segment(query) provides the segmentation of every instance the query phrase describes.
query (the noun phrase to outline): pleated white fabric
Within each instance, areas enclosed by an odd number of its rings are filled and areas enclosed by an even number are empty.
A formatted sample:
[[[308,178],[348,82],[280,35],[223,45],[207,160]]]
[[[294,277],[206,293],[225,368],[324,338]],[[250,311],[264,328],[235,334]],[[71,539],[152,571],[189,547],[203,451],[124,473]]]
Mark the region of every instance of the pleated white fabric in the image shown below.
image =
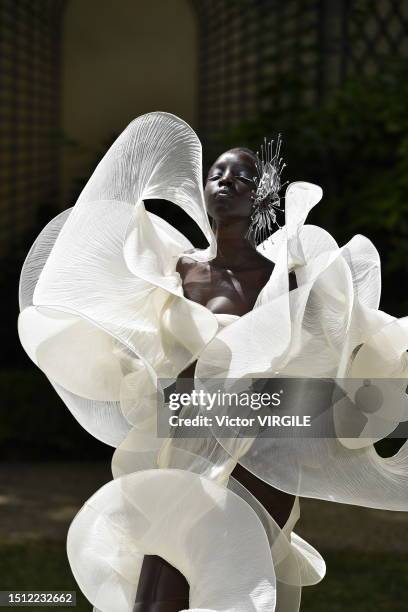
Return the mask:
[[[228,489],[185,470],[148,470],[121,477],[102,487],[85,505],[75,519],[68,533],[67,550],[76,580],[85,594],[96,607],[106,612],[126,612],[133,609],[139,575],[144,554],[158,554],[184,574],[190,585],[190,610],[203,610],[238,612],[268,612],[274,609],[276,597],[276,582],[271,553],[266,533],[260,521],[248,504]]]
[[[199,358],[196,371],[197,378],[206,381],[205,389],[218,388],[216,379],[251,379],[254,375],[264,377],[346,378],[342,391],[346,394],[334,406],[333,418],[336,435],[329,437],[253,438],[252,443],[231,433],[220,441],[229,456],[237,457],[242,465],[273,486],[293,494],[370,507],[394,510],[407,510],[408,442],[394,457],[383,459],[375,451],[374,442],[393,432],[400,423],[408,420],[408,405],[406,391],[408,371],[408,317],[397,319],[379,310],[379,256],[372,243],[362,236],[356,236],[342,248],[334,247],[308,257],[307,253],[313,251],[308,239],[319,233],[314,230],[309,234],[300,233],[301,248],[305,256],[304,265],[297,269],[298,288],[287,295],[282,294],[257,308],[223,330],[206,347]],[[362,402],[360,413],[356,415],[358,404],[349,401],[358,388],[353,382],[362,378],[396,378],[395,386],[386,385],[387,394],[383,399],[381,410],[372,410]],[[307,381],[298,395],[304,397]],[[303,399],[305,415],[310,407]],[[274,351],[266,351],[264,346],[274,346]],[[353,431],[349,438],[342,431]]]
[[[302,587],[319,582],[326,570],[320,554],[292,531],[299,516],[299,499],[282,531],[254,496],[230,476],[237,462],[276,488],[296,495],[393,510],[407,510],[408,444],[393,457],[384,460],[377,455],[373,442],[391,433],[408,416],[405,389],[401,383],[408,375],[408,318],[397,319],[378,309],[381,289],[379,253],[367,238],[357,235],[341,248],[329,233],[317,226],[304,224],[309,212],[322,198],[322,188],[306,182],[290,183],[285,194],[285,225],[258,249],[276,264],[252,311],[241,317],[215,314],[184,296],[176,261],[187,251],[195,261],[209,261],[216,255],[216,243],[206,214],[201,181],[201,145],[194,131],[176,116],[159,112],[137,118],[126,128],[99,164],[74,207],[58,215],[41,232],[27,256],[21,273],[19,335],[26,353],[45,374],[76,419],[90,434],[116,448],[112,464],[114,480],[100,489],[85,505],[71,524],[67,545],[69,560],[78,585],[98,611],[132,611],[143,554],[158,554],[178,568],[190,582],[190,610],[221,610],[298,612]],[[217,386],[222,379],[245,381],[254,377],[298,377],[306,380],[346,379],[332,414],[330,437],[243,438],[238,434],[219,439],[210,429],[205,439],[176,437],[165,440],[156,437],[157,411],[164,406],[164,392],[157,379],[174,380],[187,366],[197,360],[195,386]],[[143,199],[160,198],[182,208],[200,228],[210,245],[200,251],[167,222],[146,210]],[[354,402],[356,379],[382,378],[396,379],[379,411],[373,409],[374,396],[366,389],[363,402]],[[298,288],[289,292],[288,271],[295,270]]]

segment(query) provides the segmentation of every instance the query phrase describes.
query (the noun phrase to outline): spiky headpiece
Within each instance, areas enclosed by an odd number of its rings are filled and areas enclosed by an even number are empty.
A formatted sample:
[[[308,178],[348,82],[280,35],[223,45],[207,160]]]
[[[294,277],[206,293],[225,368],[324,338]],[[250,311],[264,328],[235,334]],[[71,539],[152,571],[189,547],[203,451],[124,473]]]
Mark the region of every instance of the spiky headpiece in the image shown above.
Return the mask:
[[[275,209],[280,209],[280,199],[279,192],[283,186],[281,183],[281,174],[286,165],[279,156],[282,142],[281,134],[279,134],[274,152],[273,147],[274,140],[267,142],[266,137],[262,146],[261,144],[261,155],[257,151],[257,160],[256,164],[257,176],[253,178],[257,187],[254,199],[250,225],[246,236],[249,241],[256,246],[268,238],[273,231],[273,225],[276,224],[280,227],[277,222]]]

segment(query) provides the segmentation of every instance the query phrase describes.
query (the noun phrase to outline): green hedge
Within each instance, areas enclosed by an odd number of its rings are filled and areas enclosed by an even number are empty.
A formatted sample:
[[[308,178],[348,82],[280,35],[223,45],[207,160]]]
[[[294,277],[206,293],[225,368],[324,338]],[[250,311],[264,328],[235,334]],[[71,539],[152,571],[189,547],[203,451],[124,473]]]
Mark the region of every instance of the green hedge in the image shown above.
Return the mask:
[[[56,459],[85,458],[91,461],[100,458],[110,457],[112,453],[111,448],[97,441],[79,425],[43,374],[37,369],[6,369],[0,371],[0,391],[2,402],[0,425],[0,453],[2,458],[10,460],[31,459],[39,460],[52,458]]]
[[[341,88],[327,95],[319,106],[307,109],[296,106],[296,95],[290,96],[294,103],[283,111],[261,113],[253,121],[242,123],[235,129],[221,135],[219,142],[220,148],[246,144],[257,150],[264,136],[273,138],[279,131],[283,133],[284,141],[282,153],[288,165],[285,171],[285,179],[314,181],[321,185],[324,191],[323,201],[310,214],[307,222],[320,224],[331,232],[340,243],[344,243],[357,233],[362,233],[372,240],[380,252],[383,268],[383,287],[382,308],[397,316],[405,316],[408,312],[408,294],[404,281],[407,277],[408,259],[408,114],[406,110],[408,95],[408,61],[392,58],[384,62],[383,69],[374,75],[348,79]],[[274,99],[279,88],[294,93],[302,91],[302,74],[293,80],[265,83],[264,97]]]

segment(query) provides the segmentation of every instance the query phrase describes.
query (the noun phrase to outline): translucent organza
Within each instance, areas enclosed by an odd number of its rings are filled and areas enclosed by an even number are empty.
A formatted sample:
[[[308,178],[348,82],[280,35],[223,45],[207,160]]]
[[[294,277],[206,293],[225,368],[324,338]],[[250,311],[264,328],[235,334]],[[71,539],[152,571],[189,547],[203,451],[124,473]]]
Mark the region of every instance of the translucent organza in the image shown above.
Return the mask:
[[[216,256],[216,243],[206,214],[201,179],[201,145],[192,128],[175,116],[158,112],[139,117],[126,128],[98,165],[74,207],[58,215],[41,232],[27,256],[21,273],[19,331],[21,342],[29,357],[43,371],[76,419],[90,434],[116,448],[112,463],[113,479],[89,500],[71,524],[67,545],[69,560],[79,586],[98,611],[132,611],[144,554],[159,554],[186,575],[190,585],[190,610],[221,610],[298,612],[302,587],[323,579],[325,563],[317,551],[292,531],[299,516],[299,495],[392,510],[407,509],[408,444],[387,460],[377,455],[373,442],[392,433],[408,416],[404,384],[408,371],[408,318],[398,319],[380,311],[380,258],[372,242],[358,234],[342,247],[321,227],[304,224],[309,212],[322,198],[321,187],[305,182],[290,183],[285,194],[285,225],[258,249],[276,264],[270,278],[258,297],[253,310],[244,316],[216,315],[184,296],[176,261],[187,251],[195,261],[209,261]],[[174,381],[187,366],[197,360],[195,387],[210,389],[237,379],[244,387],[251,378],[298,377],[306,379],[346,381],[331,414],[332,437],[246,437],[233,430],[227,439],[208,429],[206,437],[193,439],[182,434],[165,439],[156,436],[158,410],[165,408],[165,392],[159,379]],[[237,462],[273,486],[298,497],[285,527],[281,530],[259,501],[230,475]],[[200,251],[167,222],[146,210],[143,200],[161,198],[183,209],[200,228],[210,246]],[[394,381],[379,410],[372,409],[369,391],[365,402],[355,403],[356,379],[384,378]],[[288,270],[295,270],[298,289],[289,292]],[[301,401],[295,408],[303,412],[310,407]]]

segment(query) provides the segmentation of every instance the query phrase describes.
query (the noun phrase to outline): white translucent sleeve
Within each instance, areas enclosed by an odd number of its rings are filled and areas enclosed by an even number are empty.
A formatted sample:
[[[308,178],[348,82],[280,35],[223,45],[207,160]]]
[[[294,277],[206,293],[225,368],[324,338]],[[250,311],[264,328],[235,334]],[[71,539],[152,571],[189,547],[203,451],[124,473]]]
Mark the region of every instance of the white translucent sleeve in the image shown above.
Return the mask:
[[[134,120],[119,137],[97,167],[73,208],[61,214],[47,225],[29,252],[21,274],[19,332],[21,343],[32,360],[47,376],[79,422],[97,438],[115,446],[123,439],[131,425],[152,423],[156,406],[152,399],[152,389],[157,388],[157,376],[173,378],[195,359],[217,330],[217,320],[208,310],[184,297],[176,264],[181,254],[192,247],[191,243],[167,222],[145,210],[143,199],[164,198],[183,209],[198,225],[209,241],[209,248],[192,256],[209,258],[215,254],[215,243],[205,210],[201,180],[201,145],[194,131],[178,117],[164,113],[151,113]]]

